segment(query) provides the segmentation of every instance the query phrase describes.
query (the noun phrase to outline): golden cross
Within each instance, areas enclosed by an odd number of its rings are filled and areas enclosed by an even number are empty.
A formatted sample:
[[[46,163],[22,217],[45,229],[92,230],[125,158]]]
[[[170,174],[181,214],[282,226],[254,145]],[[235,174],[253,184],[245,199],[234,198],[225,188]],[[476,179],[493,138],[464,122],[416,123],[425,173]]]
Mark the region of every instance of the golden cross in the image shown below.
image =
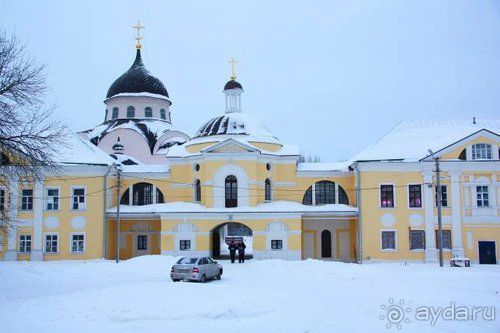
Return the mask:
[[[141,42],[140,42],[142,39],[143,38],[141,34],[140,35],[141,29],[145,28],[146,27],[140,24],[140,20],[138,20],[136,25],[134,26],[132,26],[132,28],[137,29],[137,36],[135,37],[136,41],[136,48],[139,49],[141,48]]]
[[[235,60],[233,56],[230,61],[227,62],[230,63],[232,67],[232,71],[231,80],[235,80],[236,79],[235,70],[235,64],[239,62]]]

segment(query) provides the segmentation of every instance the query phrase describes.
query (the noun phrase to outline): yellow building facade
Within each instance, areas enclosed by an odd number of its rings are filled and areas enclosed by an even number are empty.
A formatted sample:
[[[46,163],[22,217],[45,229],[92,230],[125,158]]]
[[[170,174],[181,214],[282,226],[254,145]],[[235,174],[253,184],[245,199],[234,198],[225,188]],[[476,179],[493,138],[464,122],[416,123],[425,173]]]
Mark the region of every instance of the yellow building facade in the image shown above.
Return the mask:
[[[162,82],[146,71],[141,58],[139,45],[133,66],[112,84],[106,98],[106,115],[104,123],[72,137],[72,147],[58,158],[62,170],[56,175],[47,174],[44,179],[36,183],[13,181],[0,189],[0,202],[9,231],[3,233],[0,258],[4,260],[52,260],[114,258],[126,259],[146,254],[224,257],[228,240],[246,241],[248,255],[256,259],[276,259],[297,260],[311,258],[352,262],[384,260],[407,261],[437,261],[437,208],[435,158],[439,158],[441,171],[443,242],[445,257],[467,257],[478,263],[497,263],[500,257],[500,201],[499,120],[483,121],[401,122],[383,138],[348,161],[335,163],[304,163],[297,146],[283,143],[256,119],[241,111],[242,86],[233,75],[224,87],[226,110],[203,124],[192,138],[172,126],[170,114],[171,100]]]

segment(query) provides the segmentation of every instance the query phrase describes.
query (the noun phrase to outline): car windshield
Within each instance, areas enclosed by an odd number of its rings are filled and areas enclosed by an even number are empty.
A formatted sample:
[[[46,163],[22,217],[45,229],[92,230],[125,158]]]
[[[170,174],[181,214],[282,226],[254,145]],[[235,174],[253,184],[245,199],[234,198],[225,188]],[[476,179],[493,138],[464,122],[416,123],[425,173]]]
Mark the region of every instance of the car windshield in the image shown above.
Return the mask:
[[[198,258],[194,258],[184,257],[180,259],[177,263],[178,264],[195,264],[197,262]]]

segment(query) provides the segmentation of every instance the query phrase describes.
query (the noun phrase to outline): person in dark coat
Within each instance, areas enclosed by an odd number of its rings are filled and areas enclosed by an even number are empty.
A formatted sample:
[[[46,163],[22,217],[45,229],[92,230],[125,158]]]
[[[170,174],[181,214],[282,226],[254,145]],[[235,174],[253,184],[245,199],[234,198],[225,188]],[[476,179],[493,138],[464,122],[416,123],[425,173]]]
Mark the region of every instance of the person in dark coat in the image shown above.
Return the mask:
[[[234,263],[235,261],[235,256],[237,248],[237,247],[235,243],[232,239],[228,247],[230,253],[231,263]]]
[[[246,246],[243,241],[242,242],[238,244],[238,247],[239,263],[244,263],[245,259],[245,252]]]

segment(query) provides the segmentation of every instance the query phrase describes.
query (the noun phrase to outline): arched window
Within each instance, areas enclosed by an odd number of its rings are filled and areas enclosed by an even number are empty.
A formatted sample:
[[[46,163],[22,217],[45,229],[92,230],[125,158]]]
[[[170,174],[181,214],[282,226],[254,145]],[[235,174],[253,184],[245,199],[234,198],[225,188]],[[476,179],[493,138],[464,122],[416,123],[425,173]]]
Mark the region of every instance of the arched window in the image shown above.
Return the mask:
[[[104,121],[108,120],[108,109],[106,109],[105,112],[105,120]]]
[[[128,106],[127,109],[127,118],[134,118],[135,116],[135,108],[132,106]]]
[[[321,256],[324,258],[328,258],[332,257],[332,249],[331,232],[327,230],[323,230],[321,234]]]
[[[162,108],[161,110],[160,108],[160,115],[161,119],[166,119],[166,110]]]
[[[117,119],[118,117],[119,112],[119,108],[117,107],[113,107],[112,114],[112,119]]]
[[[336,198],[336,188],[338,188],[338,203],[343,204],[348,204],[348,197],[345,191],[342,187],[337,185],[333,182],[329,181],[319,181],[314,184],[307,189],[303,197],[303,205],[314,205],[333,204],[337,203]]]
[[[271,183],[270,179],[266,179],[265,182],[265,201],[271,201],[272,199],[271,193],[272,189],[271,187]]]
[[[195,202],[201,202],[201,183],[199,179],[198,178],[195,182]]]
[[[132,200],[132,205],[135,206],[147,205],[155,203],[164,203],[164,196],[162,192],[157,188],[155,189],[153,185],[149,183],[142,182],[132,185],[132,194],[128,188],[121,197],[120,204],[125,205],[130,205],[130,201]]]
[[[153,117],[153,112],[151,107],[146,107],[145,110],[145,117]]]
[[[225,182],[225,206],[226,208],[237,207],[237,180],[235,176],[231,175],[226,177]]]

